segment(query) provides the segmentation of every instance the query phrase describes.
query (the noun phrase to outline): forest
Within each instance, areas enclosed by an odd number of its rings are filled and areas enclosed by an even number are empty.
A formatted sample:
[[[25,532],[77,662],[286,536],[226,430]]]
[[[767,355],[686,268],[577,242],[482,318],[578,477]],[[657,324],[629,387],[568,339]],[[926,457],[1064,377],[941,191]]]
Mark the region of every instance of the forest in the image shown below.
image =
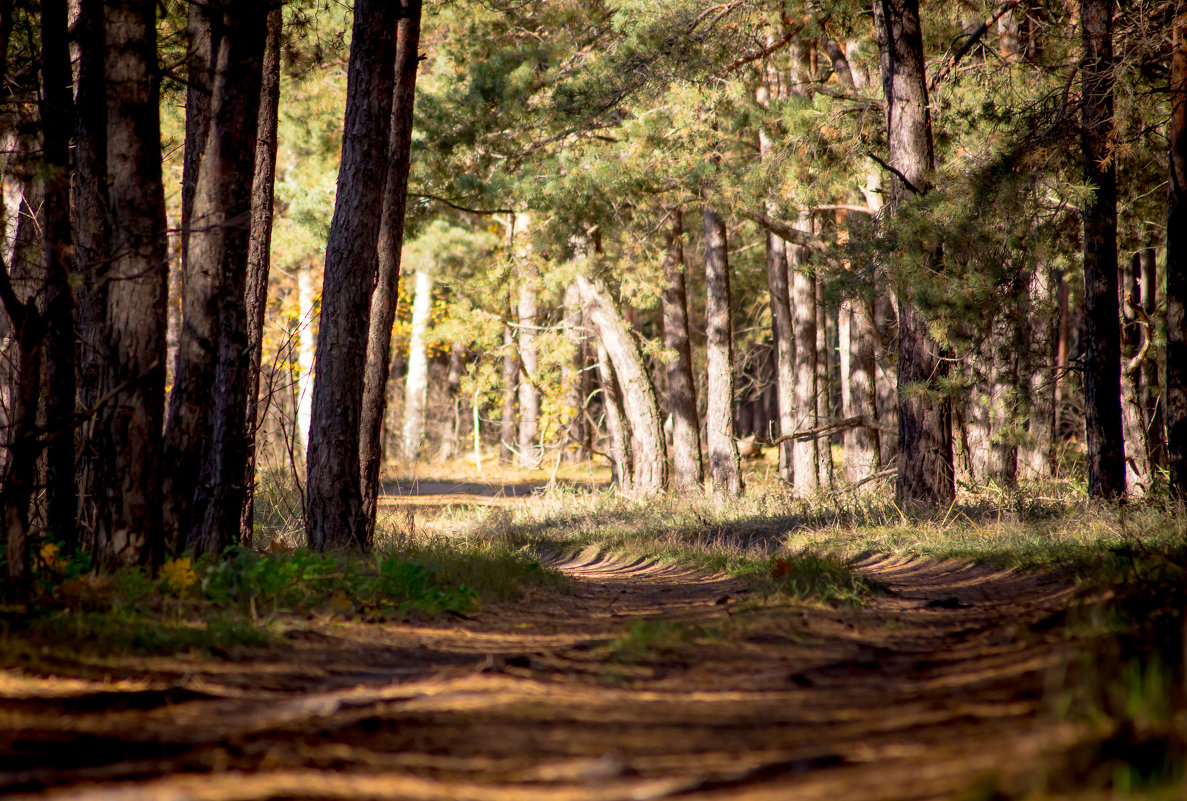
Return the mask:
[[[0,792],[63,798],[1176,798],[1187,777],[1187,0],[835,0],[0,0],[0,756]]]

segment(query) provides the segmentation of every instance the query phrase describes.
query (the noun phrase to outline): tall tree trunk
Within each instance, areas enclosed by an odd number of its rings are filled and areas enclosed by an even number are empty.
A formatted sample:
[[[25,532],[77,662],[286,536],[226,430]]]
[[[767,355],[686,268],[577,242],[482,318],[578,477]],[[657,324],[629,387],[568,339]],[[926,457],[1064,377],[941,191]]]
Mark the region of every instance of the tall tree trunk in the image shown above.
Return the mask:
[[[84,539],[91,545],[96,530],[101,477],[96,425],[97,408],[101,395],[105,365],[108,360],[104,329],[109,251],[109,229],[106,143],[107,107],[104,59],[105,45],[102,0],[81,0],[75,32],[79,51],[75,105],[76,119],[73,185],[76,268],[81,278],[78,290],[79,363],[78,374],[78,403],[85,415],[81,422],[80,449],[76,478],[80,504],[79,527]]]
[[[70,278],[75,269],[70,202],[70,138],[72,115],[72,81],[65,0],[41,0],[42,89],[41,114],[45,179],[44,218],[44,249],[46,258],[43,297],[47,330],[45,357],[47,393],[45,409],[48,440],[46,467],[46,523],[51,536],[65,541],[70,548],[77,545],[74,420],[76,393],[75,310]]]
[[[905,295],[900,295],[898,306],[899,337],[898,360],[898,462],[896,497],[901,506],[947,505],[955,495],[950,399],[941,395],[948,368],[928,330],[926,321]],[[922,193],[930,188],[929,174],[935,165],[922,40],[917,0],[874,0],[874,23],[880,28],[881,61],[888,122],[889,164],[898,172],[892,182],[891,213],[906,199],[910,186]],[[941,268],[942,253],[932,253],[933,269]]]
[[[522,373],[519,385],[519,424],[518,441],[520,466],[534,468],[540,466],[541,456],[539,436],[540,393],[536,383],[538,379],[537,327],[538,295],[536,271],[526,261],[522,259],[518,290],[517,317],[518,348]]]
[[[247,438],[246,495],[240,525],[240,538],[250,545],[253,530],[256,460],[260,378],[264,326],[268,292],[276,159],[278,140],[278,117],[283,16],[281,6],[268,10],[266,39],[263,56],[261,88],[252,193],[251,236],[248,254],[246,300],[249,359],[245,434]]]
[[[850,361],[846,384],[849,388],[850,403],[844,409],[844,416],[863,416],[874,427],[879,421],[875,392],[875,333],[873,329],[873,312],[869,302],[857,297],[840,311],[849,317],[849,339]],[[849,481],[860,481],[877,472],[880,466],[880,433],[877,428],[857,427],[846,433],[845,448]]]
[[[580,291],[576,284],[570,284],[566,289],[563,300],[564,312],[564,328],[573,350],[573,357],[562,365],[562,382],[564,389],[565,418],[564,422],[567,438],[563,454],[564,461],[572,463],[589,459],[589,438],[585,412],[588,395],[585,387],[587,382],[588,335],[583,325],[583,304]]]
[[[1147,337],[1136,311],[1140,306],[1141,252],[1132,253],[1130,264],[1122,270],[1121,295],[1124,300],[1121,306],[1122,323],[1121,338],[1121,371],[1120,375],[1122,420],[1125,453],[1126,485],[1131,495],[1141,495],[1152,487],[1154,477],[1151,464],[1147,422],[1141,381],[1143,362],[1153,355],[1148,348],[1144,353],[1141,348]]]
[[[791,245],[791,286],[794,317],[794,360],[795,428],[803,430],[817,427],[817,367],[816,328],[817,318],[815,301],[816,295],[815,276],[807,262],[808,256],[805,249],[797,245]],[[794,443],[794,489],[802,496],[813,495],[819,488],[819,475],[818,440]]]
[[[1180,498],[1187,498],[1187,0],[1176,0],[1170,82],[1172,111],[1168,133],[1170,148],[1170,174],[1168,198],[1166,271],[1167,277],[1166,422],[1167,457],[1171,491]]]
[[[438,458],[442,461],[449,460],[458,454],[460,436],[459,395],[465,352],[465,346],[456,342],[451,345],[449,364],[444,393],[445,414],[440,427],[440,448]]]
[[[382,220],[380,224],[378,251],[379,264],[378,282],[372,295],[360,430],[361,486],[368,542],[373,542],[377,506],[383,430],[391,356],[391,334],[397,307],[409,170],[422,6],[421,0],[401,0],[395,59],[396,80],[394,92],[388,154],[389,171],[384,189]]]
[[[816,335],[817,365],[816,386],[816,419],[821,424],[832,418],[832,338],[830,329],[831,314],[824,301],[822,281],[817,280],[815,290],[816,294],[815,305],[817,316]],[[831,437],[818,440],[819,480],[822,485],[832,488],[834,484],[834,474],[832,458]]]
[[[199,480],[195,490],[192,522],[185,534],[185,551],[218,554],[237,542],[245,504],[249,445],[245,423],[249,382],[249,340],[246,303],[247,273],[253,211],[253,188],[263,60],[267,30],[267,5],[224,0],[209,7],[215,15],[211,30],[218,39],[210,137],[201,165],[193,221],[201,225],[201,232],[191,231],[191,259],[210,266],[218,274],[215,306],[217,310],[217,347],[214,354],[213,389],[206,415],[206,449]]]
[[[508,298],[508,320],[504,325],[504,348],[502,368],[502,396],[500,426],[500,461],[508,465],[513,461],[517,428],[516,423],[516,402],[519,378],[518,357],[515,342],[515,330],[510,321],[510,302]]]
[[[402,428],[402,457],[411,463],[418,459],[423,442],[428,386],[428,366],[426,337],[431,311],[431,302],[434,280],[431,272],[423,269],[417,271],[413,303],[404,402],[404,416]]]
[[[672,439],[673,485],[678,493],[687,494],[700,489],[704,481],[704,475],[700,441],[700,431],[691,356],[691,344],[689,335],[683,242],[682,209],[674,208],[669,211],[672,221],[665,235],[667,248],[663,265],[666,281],[662,298],[665,347],[677,356],[666,365],[669,391],[669,410],[672,417]]]
[[[775,347],[775,387],[778,409],[779,437],[795,432],[795,347],[793,318],[791,313],[787,247],[786,242],[770,231],[766,231],[767,280],[771,313],[772,337]],[[784,481],[793,482],[795,443],[789,439],[779,445],[779,472]],[[771,159],[772,140],[766,130],[759,128],[760,159]],[[758,88],[758,103],[765,106],[769,101],[772,81],[769,76]],[[768,204],[767,213],[773,215],[773,204]]]
[[[607,435],[613,484],[622,492],[630,493],[632,489],[632,480],[630,435],[623,410],[622,393],[613,369],[608,351],[600,337],[596,338],[596,365],[602,392],[602,400],[607,430]]]
[[[301,453],[307,453],[310,432],[312,425],[312,406],[317,322],[319,317],[315,303],[315,279],[313,266],[308,264],[298,267],[297,282],[298,286],[299,329],[297,333],[298,360],[296,434],[300,441]]]
[[[343,145],[334,212],[327,245],[320,326],[317,346],[310,440],[307,458],[307,504],[306,523],[309,545],[319,550],[335,547],[366,547],[368,524],[362,505],[359,450],[360,420],[372,289],[376,281],[378,238],[387,172],[393,98],[398,6],[379,0],[357,0],[354,12]]]
[[[181,230],[180,243],[183,293],[189,270],[189,247],[194,203],[196,197],[200,166],[209,137],[217,42],[212,37],[210,14],[206,3],[189,4],[186,35],[188,39],[186,59],[187,83],[185,114],[185,136],[181,196]]]
[[[1090,497],[1117,500],[1125,494],[1125,476],[1121,405],[1117,241],[1117,200],[1115,160],[1111,142],[1114,134],[1113,105],[1114,62],[1112,37],[1115,0],[1081,0],[1080,10],[1084,59],[1081,68],[1082,94],[1081,121],[1081,141],[1085,182],[1094,190],[1084,209],[1084,384]]]
[[[739,498],[743,491],[739,452],[735,437],[734,400],[735,391],[733,333],[726,227],[718,213],[711,206],[705,206],[703,212],[704,223],[706,286],[706,337],[708,385],[707,390],[707,447],[712,488],[716,494]]]
[[[104,5],[107,130],[108,199],[112,226],[104,327],[109,359],[105,370],[103,395],[108,398],[100,413],[103,490],[97,535],[98,562],[105,567],[152,562],[161,553],[160,472],[164,395],[165,309],[168,264],[166,250],[164,197],[160,158],[159,94],[154,0],[110,0]]]
[[[1152,468],[1159,469],[1167,468],[1165,426],[1158,348],[1153,347],[1142,368],[1142,379],[1144,417],[1147,421],[1147,431]],[[1152,323],[1158,315],[1158,289],[1156,251],[1151,247],[1143,249],[1141,257],[1140,302]]]
[[[1019,390],[1022,397],[1022,412],[1025,416],[1025,437],[1019,449],[1019,474],[1033,480],[1048,478],[1052,472],[1052,457],[1056,435],[1054,377],[1055,321],[1053,311],[1054,276],[1046,270],[1040,270],[1031,279],[1028,295],[1031,305],[1029,313],[1023,314],[1019,324],[1024,328],[1019,333],[1021,362],[1019,380]]]

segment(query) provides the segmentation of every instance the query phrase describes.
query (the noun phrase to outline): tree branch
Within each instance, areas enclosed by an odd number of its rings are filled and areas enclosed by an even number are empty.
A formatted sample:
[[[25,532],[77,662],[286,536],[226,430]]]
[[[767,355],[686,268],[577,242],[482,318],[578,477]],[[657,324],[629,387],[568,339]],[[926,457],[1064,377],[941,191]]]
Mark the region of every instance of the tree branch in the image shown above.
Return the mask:
[[[905,187],[914,194],[922,196],[924,192],[914,185],[902,172],[879,157],[872,152],[867,151],[866,155],[902,181]]]
[[[416,193],[408,192],[409,197],[425,199],[435,201],[447,206],[458,211],[477,215],[516,214],[521,210],[503,208],[493,209],[477,209],[463,206],[448,199],[440,196],[424,193]]]
[[[761,212],[742,209],[735,211],[740,216],[753,222],[765,229],[785,240],[799,246],[812,249],[822,249],[825,243],[817,237],[809,233],[797,229],[785,222],[776,220]]]
[[[946,77],[966,54],[981,40],[992,26],[1003,16],[1018,5],[1022,0],[1008,0],[1003,5],[970,34],[963,45],[941,65],[929,84],[928,91],[934,92],[940,81]]]
[[[797,31],[793,29],[789,29],[784,35],[777,40],[755,52],[737,59],[726,68],[725,74],[729,74],[740,68],[760,59],[772,54],[788,44],[792,39]]]
[[[1153,336],[1153,326],[1145,310],[1135,303],[1130,292],[1125,291],[1125,304],[1136,316],[1143,330],[1143,343],[1138,353],[1125,364],[1124,373],[1131,377],[1136,375],[1148,358],[1151,348]]]

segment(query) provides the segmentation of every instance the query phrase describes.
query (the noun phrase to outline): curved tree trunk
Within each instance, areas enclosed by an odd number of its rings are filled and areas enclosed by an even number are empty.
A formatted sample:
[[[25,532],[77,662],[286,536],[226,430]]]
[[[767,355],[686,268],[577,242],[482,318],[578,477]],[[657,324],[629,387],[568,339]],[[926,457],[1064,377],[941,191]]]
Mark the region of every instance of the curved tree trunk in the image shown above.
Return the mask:
[[[1114,131],[1113,108],[1113,16],[1116,6],[1115,0],[1082,0],[1080,9],[1084,58],[1082,64],[1081,142],[1085,182],[1095,189],[1084,210],[1084,385],[1090,496],[1115,500],[1125,495],[1124,445],[1121,410],[1117,240],[1117,200],[1115,159],[1111,142]]]
[[[1167,220],[1167,304],[1166,403],[1165,410],[1169,472],[1171,491],[1180,498],[1187,498],[1187,0],[1177,0],[1175,7],[1171,77],[1172,114],[1168,132],[1170,147],[1170,173]]]
[[[306,527],[310,546],[319,550],[336,547],[366,547],[368,524],[362,505],[359,450],[360,421],[372,291],[374,286],[391,125],[398,8],[395,3],[378,0],[357,0],[354,15],[341,165],[339,171],[335,205],[326,252],[320,328],[318,337],[307,470]]]
[[[607,352],[621,391],[624,406],[636,447],[632,455],[633,468],[630,489],[633,494],[646,496],[663,492],[667,475],[663,430],[657,397],[636,342],[625,325],[621,314],[606,288],[596,281],[580,276],[576,280],[601,343]]]
[[[686,494],[700,489],[705,481],[700,440],[700,430],[691,357],[691,344],[689,336],[683,243],[682,211],[676,208],[671,210],[672,224],[666,233],[667,251],[663,266],[667,278],[662,298],[665,348],[675,352],[676,358],[667,364],[667,375],[669,388],[669,409],[672,419],[673,484],[677,493]]]
[[[168,264],[165,243],[165,209],[160,157],[159,76],[157,61],[155,0],[124,0],[104,5],[108,187],[112,255],[107,274],[104,338],[111,348],[104,373],[103,394],[108,400],[99,413],[101,474],[104,483],[96,538],[99,564],[105,567],[153,562],[161,554],[160,470],[164,396],[165,309]]]
[[[263,63],[252,194],[251,237],[248,251],[246,301],[249,361],[245,434],[247,438],[246,493],[240,524],[240,538],[250,545],[253,527],[256,462],[256,433],[259,426],[259,396],[263,335],[269,280],[277,146],[281,39],[283,19],[282,7],[269,9]]]
[[[421,0],[401,0],[400,19],[398,25],[395,61],[396,76],[388,152],[389,171],[384,189],[382,220],[380,224],[378,251],[378,281],[372,296],[360,428],[360,463],[363,506],[367,522],[367,541],[373,543],[379,483],[379,467],[382,460],[382,441],[391,355],[391,334],[397,307],[409,170],[422,6]]]
[[[705,205],[703,212],[704,226],[707,299],[706,303],[707,359],[708,386],[707,391],[707,445],[711,482],[715,493],[731,497],[739,497],[743,490],[738,447],[735,439],[733,334],[727,245],[725,224],[714,209]]]
[[[933,506],[949,504],[955,493],[950,400],[942,395],[941,387],[948,370],[922,316],[906,296],[898,297],[899,340],[897,373],[899,446],[896,497],[901,506]],[[912,192],[926,192],[930,186],[930,173],[934,168],[934,153],[926,84],[925,66],[917,0],[874,0],[874,16],[878,29],[888,121],[889,163],[899,173],[892,182],[891,213]],[[942,253],[931,254],[938,269]]]

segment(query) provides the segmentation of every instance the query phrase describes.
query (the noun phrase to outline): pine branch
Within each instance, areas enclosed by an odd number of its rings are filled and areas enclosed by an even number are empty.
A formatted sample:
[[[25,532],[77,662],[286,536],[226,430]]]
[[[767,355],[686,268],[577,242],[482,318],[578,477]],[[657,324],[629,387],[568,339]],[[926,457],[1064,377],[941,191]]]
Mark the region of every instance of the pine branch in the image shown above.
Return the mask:
[[[934,92],[939,83],[951,72],[960,61],[985,35],[994,24],[1003,16],[1018,5],[1022,0],[1008,0],[1003,5],[970,34],[963,45],[951,56],[945,61],[929,83],[928,92]]]

